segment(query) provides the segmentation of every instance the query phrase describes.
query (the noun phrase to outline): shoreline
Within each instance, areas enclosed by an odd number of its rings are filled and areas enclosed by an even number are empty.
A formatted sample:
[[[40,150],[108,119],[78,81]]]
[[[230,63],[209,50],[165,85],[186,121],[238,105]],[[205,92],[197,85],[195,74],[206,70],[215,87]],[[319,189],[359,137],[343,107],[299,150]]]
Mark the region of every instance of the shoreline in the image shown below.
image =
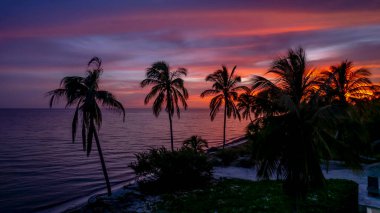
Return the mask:
[[[323,172],[326,179],[344,179],[351,180],[358,183],[358,204],[364,208],[368,207],[373,208],[380,209],[380,199],[375,197],[368,196],[367,187],[367,176],[371,168],[376,168],[380,166],[380,163],[365,164],[362,171],[355,171],[348,169],[339,161],[330,161],[330,168],[327,172],[324,167]],[[219,166],[215,166],[213,170],[213,175],[215,179],[226,178],[233,178],[257,181],[255,168],[246,168],[234,166],[229,166],[225,167]],[[123,184],[119,184],[113,192],[111,198],[107,200],[115,199],[129,192],[134,191],[134,192],[138,191],[137,186],[137,180],[134,178]],[[60,212],[68,213],[77,212],[84,208],[86,205],[91,203],[97,197],[101,197],[105,193],[101,194],[97,193],[97,194],[81,199],[83,202],[79,205],[68,208]],[[225,143],[227,148],[236,146],[247,142],[248,141],[245,136],[235,138],[231,139],[229,143]],[[134,200],[132,206],[141,209],[143,205],[142,205],[141,201]],[[219,146],[215,147],[211,147],[207,152],[212,154],[221,148],[223,146]]]
[[[369,169],[380,165],[380,163],[376,163],[365,165],[362,172],[353,171],[344,167],[340,162],[332,162],[334,168],[328,172],[324,171],[325,179],[341,179],[352,180],[358,184],[358,205],[362,208],[371,208],[380,209],[380,198],[368,196],[367,189],[366,175],[369,173]],[[245,168],[233,166],[221,167],[223,166],[215,166],[213,172],[213,177],[216,179],[221,179],[225,178],[230,179],[240,179],[253,181],[257,181],[256,174],[256,170],[253,168]],[[130,205],[127,209],[122,209],[125,210],[135,212],[146,212],[146,203],[153,203],[159,200],[159,195],[153,196],[149,195],[143,200],[132,196],[128,201]],[[137,195],[142,195],[138,190],[137,182],[132,182],[127,185],[121,187],[113,191],[112,197],[104,199],[112,204],[112,200],[116,200],[122,196],[131,193]],[[96,201],[96,197],[102,197],[101,193],[100,195],[96,195],[89,199],[89,201],[81,205],[74,208],[67,209],[62,212],[69,213],[76,213],[81,211],[88,204],[94,203]]]
[[[73,200],[73,201],[56,206],[55,207],[46,209],[47,210],[38,211],[38,213],[48,213],[53,212],[68,213],[77,211],[84,207],[88,204],[90,200],[95,198],[106,194],[106,190],[105,189],[98,192],[88,196]],[[115,186],[113,186],[114,190],[112,190],[112,194],[111,198],[112,198],[116,195],[120,196],[120,194],[127,190],[129,186],[132,186],[137,183],[137,181],[135,177],[134,177],[129,180],[123,183],[118,184]],[[224,147],[228,148],[236,146],[247,142],[246,137],[247,136],[243,135],[238,137],[232,138],[226,142],[226,146]],[[207,150],[207,153],[212,153],[222,148],[223,144],[218,146],[212,147]]]

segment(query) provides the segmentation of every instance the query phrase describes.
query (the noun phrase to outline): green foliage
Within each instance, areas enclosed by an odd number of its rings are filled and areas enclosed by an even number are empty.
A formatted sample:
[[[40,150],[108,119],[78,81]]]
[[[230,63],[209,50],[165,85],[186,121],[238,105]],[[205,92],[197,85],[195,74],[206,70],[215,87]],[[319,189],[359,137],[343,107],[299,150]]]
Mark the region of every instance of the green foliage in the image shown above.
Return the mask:
[[[256,182],[233,179],[231,180],[224,180],[216,183],[207,188],[183,193],[171,194],[163,196],[162,202],[158,203],[156,207],[156,212],[211,212],[227,213],[234,212],[249,212],[288,213],[292,212],[292,199],[286,196],[282,190],[282,183],[279,181],[262,181]],[[308,194],[305,199],[299,203],[298,213],[312,213],[341,213],[345,212],[350,213],[358,212],[358,187],[356,183],[348,180],[328,180],[325,189],[320,189]]]
[[[149,151],[136,154],[137,161],[130,164],[130,166],[134,171],[142,184],[143,189],[160,192],[161,191],[170,191],[190,188],[207,184],[211,179],[212,173],[212,167],[204,154],[195,152],[193,150],[183,149],[171,152],[162,147],[157,149],[150,149]]]

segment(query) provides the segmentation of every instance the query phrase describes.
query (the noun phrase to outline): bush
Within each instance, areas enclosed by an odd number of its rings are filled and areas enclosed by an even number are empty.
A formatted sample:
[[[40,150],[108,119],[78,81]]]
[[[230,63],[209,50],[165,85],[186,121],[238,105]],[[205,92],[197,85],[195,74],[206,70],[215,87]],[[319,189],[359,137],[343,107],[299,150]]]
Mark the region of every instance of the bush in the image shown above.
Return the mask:
[[[188,189],[206,184],[211,180],[212,172],[211,174],[212,167],[204,154],[198,153],[188,149],[183,149],[171,152],[162,147],[157,149],[151,149],[147,152],[140,153],[136,154],[137,161],[134,162],[129,165],[132,168],[139,179],[139,183],[143,190],[147,190],[152,192],[173,191],[180,189]]]

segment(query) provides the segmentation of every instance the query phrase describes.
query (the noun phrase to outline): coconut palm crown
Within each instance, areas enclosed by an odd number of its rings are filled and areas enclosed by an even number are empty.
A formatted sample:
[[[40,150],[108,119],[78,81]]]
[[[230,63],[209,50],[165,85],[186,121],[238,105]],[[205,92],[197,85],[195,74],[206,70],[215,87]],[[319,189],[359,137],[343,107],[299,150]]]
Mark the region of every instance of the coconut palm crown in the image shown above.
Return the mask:
[[[347,60],[340,63],[339,65],[331,66],[329,70],[321,72],[321,76],[322,82],[321,89],[325,90],[326,95],[330,97],[331,102],[339,104],[342,106],[346,106],[350,104],[355,104],[360,102],[364,100],[368,100],[374,97],[376,88],[372,83],[370,79],[371,73],[366,69],[362,68],[354,69],[352,62]]]

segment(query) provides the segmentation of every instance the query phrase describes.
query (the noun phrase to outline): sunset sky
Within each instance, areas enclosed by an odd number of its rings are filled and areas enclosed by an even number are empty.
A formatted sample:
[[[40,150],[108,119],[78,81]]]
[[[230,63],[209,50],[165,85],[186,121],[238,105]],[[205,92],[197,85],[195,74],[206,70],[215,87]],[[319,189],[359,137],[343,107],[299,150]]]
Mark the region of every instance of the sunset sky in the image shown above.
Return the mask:
[[[127,108],[143,107],[143,100],[148,89],[140,89],[139,82],[144,79],[145,69],[154,62],[160,60],[167,61],[174,69],[180,66],[188,69],[189,73],[185,84],[190,93],[189,106],[194,108],[207,107],[209,103],[199,98],[200,92],[211,86],[204,81],[205,76],[224,64],[231,68],[236,64],[238,72],[246,82],[253,74],[264,74],[273,59],[284,54],[289,48],[304,47],[311,66],[321,68],[336,64],[345,59],[352,60],[356,66],[369,68],[373,75],[372,80],[376,83],[380,82],[380,0],[330,0],[316,1],[302,0],[231,1],[223,0],[206,2],[202,0],[183,1],[157,0],[153,1],[99,0],[84,1],[76,0],[59,1],[47,0],[0,0],[0,108],[48,108],[48,98],[43,95],[48,91],[59,87],[60,80],[65,76],[74,75],[84,75],[87,63],[91,57],[97,56],[103,59],[104,72],[102,78],[101,87],[114,93]]]

